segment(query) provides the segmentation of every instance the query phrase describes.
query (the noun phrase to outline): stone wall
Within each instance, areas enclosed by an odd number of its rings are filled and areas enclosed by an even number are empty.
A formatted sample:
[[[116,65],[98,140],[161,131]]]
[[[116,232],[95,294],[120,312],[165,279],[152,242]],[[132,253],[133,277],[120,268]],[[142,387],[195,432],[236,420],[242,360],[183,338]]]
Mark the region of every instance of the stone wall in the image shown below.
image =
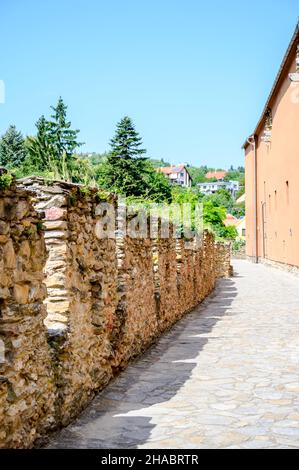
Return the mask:
[[[231,265],[231,243],[226,243],[216,242],[215,245],[215,274],[216,278],[224,278],[229,277],[233,275],[233,268]]]
[[[155,279],[155,289],[156,311],[158,326],[158,330],[161,332],[170,327],[179,317],[178,277],[178,261],[177,256],[176,241],[174,237],[164,238],[161,237],[161,227],[160,225],[157,239],[153,243],[153,256]],[[172,225],[171,230],[171,235],[173,234],[174,228]]]
[[[65,426],[93,397],[95,392],[107,384],[113,375],[112,368],[114,358],[111,339],[116,321],[116,309],[118,301],[116,243],[115,239],[97,237],[98,224],[104,216],[99,209],[99,198],[98,191],[94,189],[85,190],[77,186],[66,183],[47,184],[40,178],[23,180],[22,185],[35,193],[35,207],[44,217],[43,225],[45,232],[45,241],[49,255],[45,268],[48,296],[45,302],[48,314],[45,323],[47,327],[57,387],[56,412],[56,419]],[[115,202],[113,196],[108,196],[111,203]]]
[[[1,297],[0,338],[5,342],[6,360],[2,365],[0,380],[0,447],[31,447],[37,437],[52,428],[68,424],[108,382],[120,370],[158,338],[161,333],[194,307],[210,293],[218,277],[227,276],[230,272],[229,246],[215,243],[212,234],[205,232],[201,246],[194,246],[196,241],[161,237],[161,220],[156,238],[147,237],[133,238],[123,234],[118,221],[110,227],[109,208],[117,206],[115,196],[61,182],[47,182],[39,177],[20,181],[17,188],[0,192],[0,231]],[[104,221],[109,229],[103,238]]]
[[[54,379],[44,323],[46,309],[43,303],[46,293],[43,270],[46,258],[46,250],[43,235],[41,231],[41,220],[29,202],[28,193],[12,186],[10,190],[0,191],[0,354],[0,447],[26,447],[32,444],[36,437],[53,425],[55,419],[54,402]]]
[[[155,288],[154,283],[154,277],[152,243],[151,239],[136,239],[125,237],[118,255],[119,256],[118,279],[119,302],[116,313],[118,323],[114,345],[115,357],[114,366],[121,369],[125,367],[129,360],[139,354],[151,343],[157,335],[157,324],[156,306],[154,292]]]
[[[241,246],[237,249],[232,249],[232,251],[231,255],[233,259],[241,259],[246,260],[246,245],[244,244],[245,245]]]

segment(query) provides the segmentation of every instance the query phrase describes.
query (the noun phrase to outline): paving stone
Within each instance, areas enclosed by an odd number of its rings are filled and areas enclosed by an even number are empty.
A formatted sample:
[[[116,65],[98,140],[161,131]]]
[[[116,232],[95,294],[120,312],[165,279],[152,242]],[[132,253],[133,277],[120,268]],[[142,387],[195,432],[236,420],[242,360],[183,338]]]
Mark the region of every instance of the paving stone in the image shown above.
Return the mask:
[[[269,449],[267,448],[275,447],[274,443],[271,441],[262,441],[255,439],[257,440],[246,441],[246,442],[243,446],[242,444],[242,448],[247,449]]]
[[[235,404],[229,404],[221,403],[211,404],[211,408],[222,411],[231,410],[235,409],[238,406]]]

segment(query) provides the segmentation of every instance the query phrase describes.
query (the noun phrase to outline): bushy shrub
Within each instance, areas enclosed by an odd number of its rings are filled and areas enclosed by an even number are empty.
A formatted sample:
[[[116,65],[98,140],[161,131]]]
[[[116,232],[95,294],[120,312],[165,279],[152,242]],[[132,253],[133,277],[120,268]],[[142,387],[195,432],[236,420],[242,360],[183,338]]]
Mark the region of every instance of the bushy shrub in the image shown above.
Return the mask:
[[[241,239],[237,239],[236,241],[235,239],[232,245],[232,247],[233,251],[237,252],[245,246],[246,246],[246,241]]]
[[[13,179],[12,175],[9,173],[5,173],[1,175],[0,176],[0,189],[7,189],[11,186]]]

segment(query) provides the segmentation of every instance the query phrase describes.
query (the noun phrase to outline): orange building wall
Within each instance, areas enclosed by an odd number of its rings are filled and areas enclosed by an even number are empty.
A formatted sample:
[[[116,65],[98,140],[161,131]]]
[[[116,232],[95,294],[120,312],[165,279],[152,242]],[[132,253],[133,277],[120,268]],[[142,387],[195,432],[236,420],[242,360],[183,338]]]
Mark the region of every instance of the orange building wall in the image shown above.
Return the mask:
[[[293,102],[294,88],[287,74],[296,71],[295,56],[291,66],[284,72],[284,80],[274,96],[271,105],[273,121],[271,140],[270,144],[262,142],[263,129],[257,134],[257,222],[258,256],[271,260],[292,265],[299,266],[299,99],[297,104]],[[252,258],[255,254],[254,243],[254,190],[253,186],[254,176],[254,152],[252,146],[247,146],[245,160],[246,174],[246,183],[247,255]],[[297,84],[297,97],[299,98],[299,84]],[[264,204],[264,219],[262,208]]]

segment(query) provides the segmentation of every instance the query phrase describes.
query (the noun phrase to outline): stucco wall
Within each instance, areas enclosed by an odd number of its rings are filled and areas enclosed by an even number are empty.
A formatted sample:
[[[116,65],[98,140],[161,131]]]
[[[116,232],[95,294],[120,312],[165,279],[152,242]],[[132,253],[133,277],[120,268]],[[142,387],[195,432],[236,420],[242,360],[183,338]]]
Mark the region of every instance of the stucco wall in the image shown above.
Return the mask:
[[[262,126],[257,136],[257,219],[258,256],[282,263],[299,266],[299,189],[299,140],[298,136],[299,122],[299,101],[298,82],[295,89],[289,78],[289,73],[296,71],[295,52],[294,53],[293,62],[284,72],[283,79],[272,99],[271,107],[273,122],[270,142],[265,144],[262,140],[264,130]],[[253,166],[254,156],[252,150],[249,146],[246,150],[246,189],[247,255],[251,258],[254,254],[254,243],[253,200],[254,196],[253,183]]]

